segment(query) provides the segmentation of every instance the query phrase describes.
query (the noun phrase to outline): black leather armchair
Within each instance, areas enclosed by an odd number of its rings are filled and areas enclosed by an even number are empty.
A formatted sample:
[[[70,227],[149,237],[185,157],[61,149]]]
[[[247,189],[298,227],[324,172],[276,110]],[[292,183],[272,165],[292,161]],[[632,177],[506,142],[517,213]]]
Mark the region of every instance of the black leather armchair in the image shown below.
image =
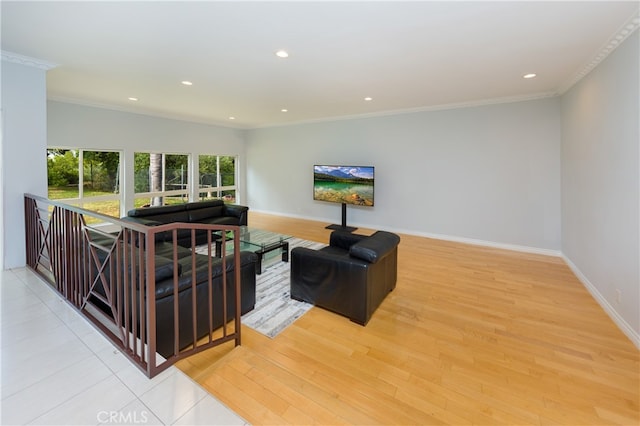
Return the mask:
[[[397,276],[397,247],[401,239],[395,234],[383,231],[378,231],[370,236],[359,235],[341,231],[334,231],[330,237],[330,245],[319,250],[298,247],[291,250],[291,298],[304,301],[348,317],[352,321],[365,326],[373,313],[388,294],[395,288]]]

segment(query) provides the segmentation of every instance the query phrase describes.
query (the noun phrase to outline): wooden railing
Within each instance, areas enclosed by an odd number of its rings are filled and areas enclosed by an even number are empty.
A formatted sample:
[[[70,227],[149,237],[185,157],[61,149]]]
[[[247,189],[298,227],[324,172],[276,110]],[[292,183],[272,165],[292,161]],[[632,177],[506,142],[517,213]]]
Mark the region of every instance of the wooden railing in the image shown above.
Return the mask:
[[[239,226],[176,223],[152,227],[114,218],[37,196],[25,194],[26,265],[41,276],[121,350],[137,366],[149,377],[153,377],[179,360],[208,348],[233,340],[237,346],[241,343],[241,293],[239,235]],[[172,250],[173,298],[174,340],[172,353],[162,356],[157,353],[156,303],[156,238],[171,235]],[[179,277],[180,263],[190,262],[192,266],[191,281],[191,305],[193,332],[188,337],[190,344],[186,347],[181,343],[179,321],[178,296],[179,284],[183,292],[185,276]],[[222,318],[228,319],[228,312],[235,312],[231,321],[223,320],[223,326],[214,329],[212,320],[214,303],[211,299],[214,293],[211,272],[213,262],[222,262]],[[185,228],[191,232],[191,258],[178,258],[177,233]],[[198,230],[207,232],[208,256],[196,254],[195,235]],[[221,259],[212,257],[212,237],[214,230],[223,239]],[[204,337],[197,335],[196,329],[202,327],[195,315],[207,309],[208,335]],[[227,306],[227,283],[232,278],[235,285],[235,308]],[[208,285],[209,300],[204,302],[196,300],[196,285]],[[233,257],[229,261],[225,251],[227,246],[226,241],[228,231],[233,231]],[[196,257],[202,268],[209,272],[207,281],[195,276]],[[232,270],[225,263],[230,261],[234,262]]]

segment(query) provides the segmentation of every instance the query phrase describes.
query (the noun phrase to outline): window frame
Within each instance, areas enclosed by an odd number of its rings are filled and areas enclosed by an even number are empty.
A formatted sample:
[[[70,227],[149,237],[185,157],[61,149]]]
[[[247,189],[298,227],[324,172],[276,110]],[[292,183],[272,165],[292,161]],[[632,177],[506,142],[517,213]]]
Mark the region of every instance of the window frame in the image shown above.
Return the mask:
[[[174,197],[181,196],[184,204],[192,200],[192,173],[193,167],[192,154],[188,153],[151,151],[133,151],[133,157],[134,163],[133,167],[134,171],[134,181],[132,186],[133,194],[132,192],[133,207],[136,208],[136,200],[143,198],[151,199],[156,197],[164,200],[162,205],[166,205],[165,200],[166,197]],[[135,167],[135,158],[136,154],[158,154],[162,155],[161,191],[154,191],[136,192],[135,185],[136,174]],[[166,190],[166,155],[182,156],[186,157],[187,163],[187,171],[186,169],[187,182],[184,189]]]
[[[78,176],[77,191],[77,197],[55,199],[69,204],[93,210],[88,204],[116,201],[118,205],[117,213],[109,211],[108,215],[115,217],[122,217],[129,210],[140,206],[137,200],[144,198],[150,201],[152,197],[180,197],[182,203],[207,199],[220,199],[227,203],[238,203],[241,196],[239,192],[240,162],[240,155],[236,154],[228,155],[204,153],[166,152],[139,150],[91,148],[85,148],[62,146],[47,146],[47,159],[51,150],[70,151],[77,153],[78,162],[77,167]],[[166,155],[185,156],[187,169],[183,176],[186,176],[187,182],[184,189],[176,189],[157,191],[136,192],[136,172],[135,157],[137,153],[148,154],[163,154],[162,188],[166,189]],[[86,196],[84,185],[87,180],[85,174],[85,152],[111,152],[118,153],[118,171],[114,188],[117,192],[109,194]],[[215,157],[216,165],[216,185],[205,189],[200,187],[200,177],[199,162],[201,156]],[[222,185],[221,159],[226,157],[232,159],[233,167],[233,185]],[[215,195],[210,198],[200,195],[208,192]],[[47,170],[47,187],[49,188],[49,170]]]
[[[226,202],[227,200],[224,195],[220,195],[226,191],[234,191],[234,197],[229,202],[235,203],[238,199],[238,181],[239,175],[238,171],[239,157],[238,155],[229,155],[213,154],[199,153],[197,156],[197,174],[198,188],[195,188],[194,195],[194,199],[199,200],[203,200],[202,194],[206,192],[216,193],[218,197],[211,197],[221,199]],[[204,156],[211,157],[216,157],[216,186],[208,187],[206,191],[200,185],[200,181],[202,174],[200,167],[200,157]],[[221,162],[221,157],[228,157],[233,159],[233,164],[234,168],[233,173],[234,177],[233,181],[233,185],[222,185]]]
[[[77,184],[78,196],[69,198],[54,198],[59,201],[82,208],[91,209],[87,204],[114,201],[118,202],[117,211],[117,216],[112,216],[120,218],[120,212],[124,203],[124,192],[122,184],[124,180],[124,169],[123,165],[124,159],[124,151],[118,149],[86,148],[51,146],[47,146],[46,151],[47,158],[51,150],[56,150],[73,151],[77,152],[78,164],[78,182]],[[84,152],[109,152],[118,154],[118,169],[116,179],[116,186],[117,192],[110,194],[85,196],[85,190],[84,186],[85,180],[85,167]],[[49,192],[48,169],[47,172],[47,197],[51,198]],[[96,210],[103,214],[110,215],[110,214]],[[47,161],[47,170],[50,164]]]

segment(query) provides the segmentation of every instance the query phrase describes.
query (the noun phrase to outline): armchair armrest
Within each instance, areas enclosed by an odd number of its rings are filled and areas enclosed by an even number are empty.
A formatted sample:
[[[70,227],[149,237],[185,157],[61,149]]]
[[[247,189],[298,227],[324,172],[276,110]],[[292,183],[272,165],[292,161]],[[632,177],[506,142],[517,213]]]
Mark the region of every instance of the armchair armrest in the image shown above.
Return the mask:
[[[375,263],[382,258],[394,250],[398,245],[401,239],[395,234],[383,231],[377,231],[376,233],[352,245],[349,250],[349,254],[354,257],[364,260],[370,263]]]

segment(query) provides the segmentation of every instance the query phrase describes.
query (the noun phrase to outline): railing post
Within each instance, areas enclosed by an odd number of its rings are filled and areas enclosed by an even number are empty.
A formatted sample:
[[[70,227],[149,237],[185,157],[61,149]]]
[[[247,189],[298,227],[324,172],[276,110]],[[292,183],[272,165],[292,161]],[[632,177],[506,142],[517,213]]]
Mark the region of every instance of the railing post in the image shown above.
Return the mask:
[[[146,279],[144,283],[139,283],[146,286],[146,324],[143,328],[141,324],[141,330],[148,330],[147,336],[148,342],[147,348],[148,358],[148,363],[147,368],[148,374],[151,378],[158,371],[157,366],[157,359],[156,355],[157,343],[156,305],[155,296],[155,268],[152,266],[155,265],[155,233],[147,231],[144,235],[144,247],[146,251],[145,266],[146,264]]]
[[[239,231],[234,232],[234,256],[235,292],[236,296],[235,301],[236,304],[235,309],[235,322],[236,326],[235,335],[235,346],[239,346],[241,343],[241,275]]]

